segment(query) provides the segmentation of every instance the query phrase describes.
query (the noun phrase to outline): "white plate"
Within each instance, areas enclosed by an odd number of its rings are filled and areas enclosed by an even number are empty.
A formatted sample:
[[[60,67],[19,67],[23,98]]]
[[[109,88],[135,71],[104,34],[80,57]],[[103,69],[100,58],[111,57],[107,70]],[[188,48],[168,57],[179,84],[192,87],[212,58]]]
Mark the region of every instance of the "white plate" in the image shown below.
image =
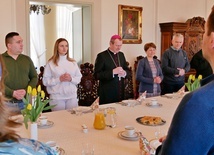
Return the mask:
[[[42,125],[40,121],[38,123],[38,128],[49,128],[53,126],[54,124],[54,122],[48,120],[47,123],[48,124]]]
[[[90,107],[83,106],[80,106],[76,107],[72,109],[71,108],[71,113],[73,114],[77,114],[84,113],[91,112],[94,110]]]
[[[159,140],[157,139],[153,139],[151,140],[150,141],[150,146],[155,149],[159,148],[157,147],[159,146],[163,143],[159,142]]]
[[[161,107],[163,105],[159,103],[155,104],[155,105],[150,102],[151,103],[146,103],[147,106],[152,107]]]
[[[133,141],[137,141],[139,138],[139,134],[136,132],[134,137],[127,137],[122,134],[126,131],[121,131],[118,133],[118,137],[125,140]]]
[[[162,95],[168,98],[170,98],[177,99],[182,97],[182,95],[178,93],[169,93],[164,95]]]
[[[126,106],[130,106],[140,104],[140,102],[136,100],[130,100],[132,99],[128,100],[122,100],[123,104],[124,102]]]

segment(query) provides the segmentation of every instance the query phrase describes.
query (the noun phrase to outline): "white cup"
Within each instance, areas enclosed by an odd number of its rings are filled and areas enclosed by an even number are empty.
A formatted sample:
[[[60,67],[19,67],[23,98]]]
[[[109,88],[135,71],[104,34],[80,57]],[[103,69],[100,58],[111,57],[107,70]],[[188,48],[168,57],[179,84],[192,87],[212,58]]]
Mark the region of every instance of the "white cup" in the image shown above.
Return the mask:
[[[125,134],[128,136],[133,136],[135,132],[135,131],[134,127],[130,126],[125,126]]]
[[[48,120],[47,117],[48,116],[40,116],[39,118],[41,125],[46,125]]]
[[[55,141],[49,141],[45,143],[50,147],[55,150],[57,149],[57,145]]]
[[[157,105],[158,103],[157,99],[151,99],[151,105]]]

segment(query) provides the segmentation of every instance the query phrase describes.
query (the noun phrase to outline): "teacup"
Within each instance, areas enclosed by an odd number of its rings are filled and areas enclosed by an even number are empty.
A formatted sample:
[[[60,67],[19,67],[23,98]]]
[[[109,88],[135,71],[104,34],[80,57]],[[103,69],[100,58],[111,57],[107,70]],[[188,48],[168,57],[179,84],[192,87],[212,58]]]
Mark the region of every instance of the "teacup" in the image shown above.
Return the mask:
[[[39,118],[41,125],[46,125],[48,120],[47,117],[48,116],[40,116]]]
[[[158,103],[157,99],[151,99],[151,105],[157,105]]]
[[[129,136],[130,137],[134,135],[135,131],[134,127],[130,126],[125,126],[125,132],[126,136]]]
[[[57,149],[57,145],[55,141],[49,141],[45,143],[50,147],[55,150]]]

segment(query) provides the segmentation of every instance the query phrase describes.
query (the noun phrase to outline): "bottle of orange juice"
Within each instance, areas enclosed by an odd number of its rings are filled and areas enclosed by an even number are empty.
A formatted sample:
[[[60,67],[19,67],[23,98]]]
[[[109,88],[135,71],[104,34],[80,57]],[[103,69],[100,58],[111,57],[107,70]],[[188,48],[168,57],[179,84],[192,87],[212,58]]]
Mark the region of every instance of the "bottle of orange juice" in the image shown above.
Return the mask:
[[[105,124],[104,109],[97,109],[95,112],[94,127],[96,129],[101,130],[105,128],[106,124]]]

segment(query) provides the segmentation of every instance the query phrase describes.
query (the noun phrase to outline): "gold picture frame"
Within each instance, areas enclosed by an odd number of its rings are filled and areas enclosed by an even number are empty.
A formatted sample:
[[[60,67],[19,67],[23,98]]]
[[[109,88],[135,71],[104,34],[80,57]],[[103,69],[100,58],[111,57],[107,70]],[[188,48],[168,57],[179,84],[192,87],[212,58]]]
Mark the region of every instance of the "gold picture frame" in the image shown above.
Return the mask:
[[[142,12],[143,8],[142,7],[130,6],[123,5],[119,5],[118,8],[118,16],[119,20],[118,27],[119,34],[122,38],[124,44],[141,44],[142,42]]]

